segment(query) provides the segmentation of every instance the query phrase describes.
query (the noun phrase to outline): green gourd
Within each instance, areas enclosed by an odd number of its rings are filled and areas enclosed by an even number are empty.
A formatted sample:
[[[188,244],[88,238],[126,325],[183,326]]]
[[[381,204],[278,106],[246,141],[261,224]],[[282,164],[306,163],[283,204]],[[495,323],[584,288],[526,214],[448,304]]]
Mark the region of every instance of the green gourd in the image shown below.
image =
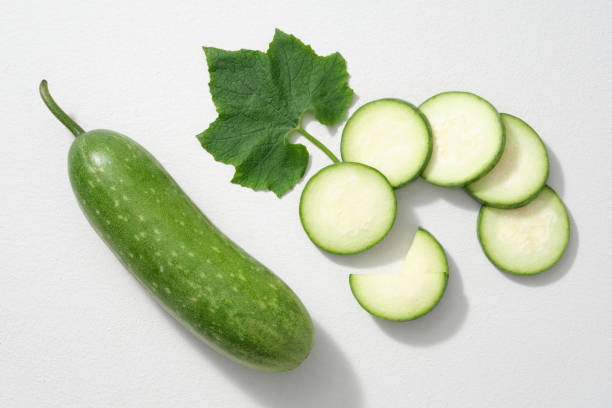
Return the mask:
[[[130,138],[109,130],[94,130],[86,132],[57,105],[48,92],[47,83],[43,80],[40,85],[40,94],[47,107],[76,137],[70,149],[68,159],[69,175],[73,190],[80,206],[91,225],[127,269],[164,308],[191,331],[217,351],[246,366],[265,371],[281,371],[293,369],[307,357],[313,345],[313,324],[307,311],[299,299],[283,281],[229,239],[212,224],[150,153]]]

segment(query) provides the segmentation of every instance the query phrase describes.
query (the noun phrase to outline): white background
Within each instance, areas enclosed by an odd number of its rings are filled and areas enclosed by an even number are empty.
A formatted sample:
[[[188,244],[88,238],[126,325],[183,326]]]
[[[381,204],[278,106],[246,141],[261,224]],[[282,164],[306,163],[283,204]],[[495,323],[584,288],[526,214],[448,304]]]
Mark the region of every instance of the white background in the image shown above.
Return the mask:
[[[612,9],[610,1],[353,1],[179,2],[141,1],[0,1],[1,232],[0,313],[0,407],[106,407],[110,406],[185,407],[607,407],[612,405],[612,274],[610,267],[612,148]],[[512,277],[495,270],[480,250],[475,231],[478,205],[460,189],[443,189],[418,181],[398,190],[398,220],[390,235],[376,248],[355,257],[330,256],[316,249],[303,232],[298,219],[298,202],[304,181],[279,201],[272,193],[258,193],[229,183],[234,169],[214,161],[194,137],[217,117],[207,86],[209,79],[201,45],[265,50],[276,27],[300,37],[322,55],[339,50],[347,60],[356,99],[349,113],[375,97],[399,97],[418,104],[433,94],[448,90],[470,90],[490,100],[499,110],[521,116],[539,132],[548,147],[551,160],[550,184],[559,193],[571,211],[572,235],[567,253],[554,269],[535,277]],[[267,374],[250,371],[210,351],[163,312],[122,267],[88,225],[72,196],[65,163],[72,136],[44,107],[36,90],[41,78],[47,78],[55,98],[85,129],[108,128],[127,134],[149,149],[220,229],[283,278],[300,296],[316,322],[316,346],[301,367],[289,373]],[[428,228],[447,249],[451,264],[449,288],[437,309],[414,322],[392,323],[371,318],[353,299],[348,284],[348,273],[397,271],[417,224]],[[329,129],[311,121],[306,128],[338,153],[342,125]],[[306,178],[330,161],[303,139],[313,156]]]

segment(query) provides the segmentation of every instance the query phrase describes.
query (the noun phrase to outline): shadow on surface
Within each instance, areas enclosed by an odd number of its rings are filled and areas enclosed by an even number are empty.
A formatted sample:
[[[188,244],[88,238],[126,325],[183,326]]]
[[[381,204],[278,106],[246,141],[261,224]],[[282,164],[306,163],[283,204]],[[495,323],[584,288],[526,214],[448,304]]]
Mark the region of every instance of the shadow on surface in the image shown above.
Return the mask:
[[[480,208],[480,204],[467,193],[463,187],[442,187],[431,184],[420,177],[406,185],[408,186],[400,187],[395,191],[398,197],[398,208],[400,203],[406,208],[418,207],[425,206],[439,200],[443,200],[451,204],[460,208],[476,211]]]
[[[560,197],[562,197],[564,193],[564,178],[561,165],[556,155],[547,146],[547,152],[549,160],[549,176],[547,182],[548,185],[553,188]]]
[[[237,389],[248,395],[260,405],[271,408],[344,406],[358,408],[363,406],[362,393],[356,376],[350,364],[343,354],[340,348],[322,328],[315,323],[315,338],[313,350],[304,362],[292,371],[277,373],[259,372],[242,366],[217,353],[199,339],[165,311],[162,312],[190,346],[200,351],[219,373],[236,384]]]
[[[468,302],[463,291],[463,286],[461,276],[456,264],[450,255],[446,253],[449,266],[449,279],[444,295],[437,306],[427,314],[414,320],[405,322],[395,322],[374,318],[379,327],[390,336],[399,341],[409,344],[426,347],[443,341],[453,336],[460,329],[466,318],[468,310]]]

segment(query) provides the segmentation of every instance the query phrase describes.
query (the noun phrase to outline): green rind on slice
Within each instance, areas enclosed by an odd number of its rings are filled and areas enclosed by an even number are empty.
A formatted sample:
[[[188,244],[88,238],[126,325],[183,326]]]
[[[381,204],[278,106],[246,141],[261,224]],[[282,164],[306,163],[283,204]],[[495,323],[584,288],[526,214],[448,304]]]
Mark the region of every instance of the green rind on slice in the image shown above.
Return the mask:
[[[528,275],[540,273],[552,267],[562,256],[568,245],[570,233],[570,224],[566,207],[556,193],[550,187],[545,186],[535,199],[523,207],[512,209],[500,209],[482,205],[478,220],[478,237],[485,254],[494,265],[505,272],[521,275]]]
[[[396,212],[396,198],[392,187],[384,176],[374,168],[359,163],[343,162],[325,167],[312,177],[303,190],[300,202],[300,218],[305,231],[313,243],[325,251],[340,254],[350,254],[360,252],[373,246],[385,237],[394,223]]]
[[[398,273],[376,274],[350,274],[349,279],[351,290],[356,299],[363,308],[374,316],[388,320],[397,321],[405,321],[417,318],[429,312],[436,306],[443,295],[448,281],[448,263],[443,248],[435,238],[426,230],[419,228],[408,252],[402,270]]]
[[[493,168],[501,156],[505,141],[505,132],[500,116],[497,111],[489,102],[474,94],[466,92],[446,92],[434,96],[423,102],[419,108],[426,117],[432,130],[433,146],[431,157],[421,176],[430,183],[442,186],[461,186],[477,179]]]
[[[475,199],[488,206],[500,208],[515,208],[526,204],[538,195],[546,183],[549,170],[549,162],[546,147],[538,135],[527,123],[516,117],[502,112],[501,116],[506,132],[506,142],[501,158],[494,168],[482,177],[464,187]]]
[[[347,122],[342,134],[341,149],[341,154],[344,161],[363,163],[379,170],[389,181],[393,187],[398,187],[416,178],[423,170],[431,154],[432,147],[431,134],[427,120],[418,109],[411,104],[402,100],[388,98],[377,100],[367,103],[358,109]]]

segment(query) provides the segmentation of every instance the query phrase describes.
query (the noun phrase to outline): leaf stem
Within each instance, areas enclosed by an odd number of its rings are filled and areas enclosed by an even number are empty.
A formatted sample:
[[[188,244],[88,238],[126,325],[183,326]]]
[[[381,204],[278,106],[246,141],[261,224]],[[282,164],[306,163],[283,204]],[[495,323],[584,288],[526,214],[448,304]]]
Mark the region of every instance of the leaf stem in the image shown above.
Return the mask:
[[[70,130],[71,133],[76,137],[84,133],[84,130],[71,118],[60,108],[50,94],[48,89],[47,80],[42,80],[39,87],[39,91],[44,103],[55,117]]]
[[[304,136],[312,143],[325,153],[334,163],[339,163],[340,161],[329,149],[313,136],[304,129],[301,127],[299,127],[295,130]]]

